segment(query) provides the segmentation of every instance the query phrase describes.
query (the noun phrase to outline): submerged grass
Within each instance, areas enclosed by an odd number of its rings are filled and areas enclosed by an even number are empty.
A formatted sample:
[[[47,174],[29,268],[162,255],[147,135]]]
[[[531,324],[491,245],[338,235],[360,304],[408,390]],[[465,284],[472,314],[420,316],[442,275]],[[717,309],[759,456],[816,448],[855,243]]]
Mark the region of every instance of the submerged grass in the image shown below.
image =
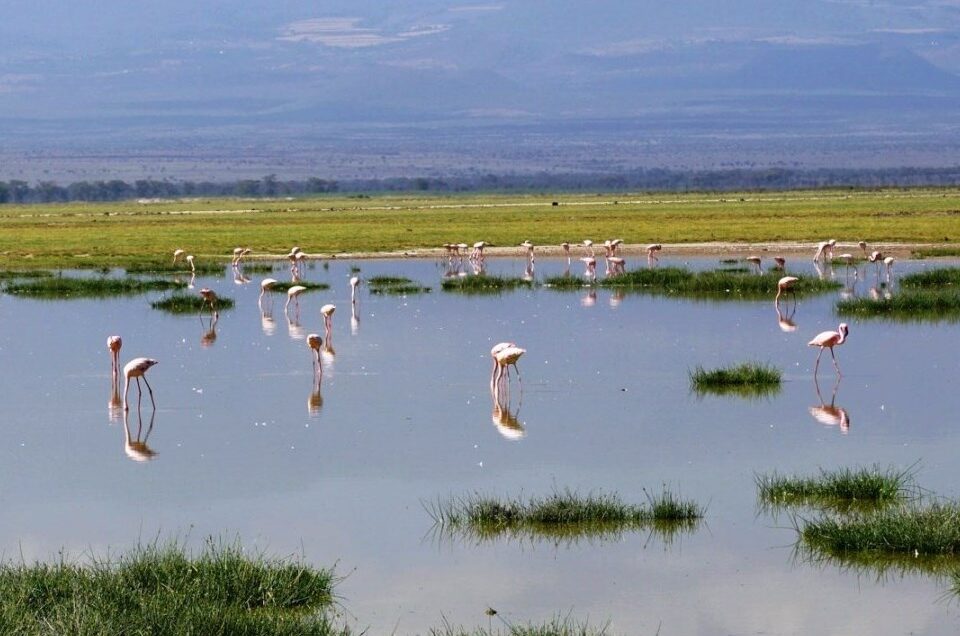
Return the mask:
[[[275,272],[277,268],[275,264],[267,262],[249,262],[247,263],[243,263],[240,268],[244,274],[262,274]]]
[[[960,247],[938,247],[936,248],[924,248],[913,250],[911,252],[911,258],[920,260],[928,258],[945,257],[955,257],[960,256]]]
[[[668,537],[676,532],[693,530],[703,518],[705,509],[695,502],[682,500],[665,489],[660,495],[647,494],[647,504],[641,505],[624,503],[616,494],[595,493],[584,495],[568,490],[540,498],[533,497],[526,501],[474,494],[431,504],[427,509],[441,531],[447,534],[465,536],[480,540],[493,540],[503,536],[524,539],[543,538],[566,541],[617,536],[626,531],[645,529],[657,531]]]
[[[152,308],[176,314],[191,313],[199,312],[204,309],[210,309],[209,305],[198,295],[193,295],[177,293],[157,301],[151,302]],[[218,296],[216,308],[219,311],[230,309],[234,306],[234,301],[230,297]]]
[[[681,268],[665,267],[632,271],[600,281],[598,285],[650,293],[671,294],[694,297],[727,298],[739,298],[752,299],[775,296],[777,290],[777,283],[782,276],[782,272],[769,272],[761,274],[732,272],[723,270],[716,270],[696,272]],[[800,275],[793,289],[798,293],[824,293],[838,289],[842,286],[839,282]]]
[[[586,279],[570,275],[564,276],[551,276],[543,279],[542,286],[559,290],[580,289],[580,288],[590,286],[590,282]]]
[[[53,276],[53,272],[46,270],[0,270],[0,281],[24,279],[30,279],[50,277]]]
[[[329,570],[319,570],[292,559],[268,559],[260,555],[248,555],[238,544],[229,545],[209,540],[199,554],[193,555],[177,544],[139,546],[125,556],[94,561],[88,565],[73,564],[64,560],[51,564],[5,564],[0,567],[0,632],[19,635],[82,634],[311,635],[347,634],[343,628],[335,627],[324,611],[333,605],[334,574]]]
[[[771,365],[753,362],[746,362],[738,365],[709,370],[699,366],[689,372],[689,376],[692,389],[698,393],[735,394],[746,397],[771,395],[781,389],[782,372]]]
[[[836,305],[836,312],[842,316],[854,316],[864,318],[884,318],[903,321],[953,321],[960,320],[960,289],[937,290],[933,289],[903,289],[889,298],[881,297],[876,299],[867,297],[852,298],[839,300]]]
[[[183,282],[155,279],[145,279],[129,277],[121,278],[79,278],[59,276],[41,277],[29,281],[8,283],[4,288],[4,292],[15,295],[46,299],[93,298],[141,294],[153,291],[163,291],[182,288],[187,285]]]
[[[925,504],[917,502],[888,508],[869,514],[857,514],[848,516],[824,515],[816,519],[805,521],[798,530],[802,541],[809,548],[831,556],[841,556],[857,553],[865,555],[869,554],[960,557],[960,506],[954,502]]]
[[[224,275],[226,262],[221,260],[206,260],[195,261],[193,271],[188,263],[181,261],[173,265],[170,260],[151,260],[129,263],[124,267],[127,274],[155,274],[159,273],[170,274],[189,274],[194,273],[198,275]]]
[[[430,292],[431,288],[420,284],[406,277],[381,275],[383,276],[374,276],[367,280],[370,293],[377,294],[404,295]]]
[[[852,510],[873,510],[904,500],[911,490],[915,490],[910,469],[899,471],[892,468],[881,470],[877,468],[845,468],[833,471],[822,471],[815,477],[784,476],[777,473],[754,476],[761,505],[775,508],[804,506],[843,511]]]
[[[517,278],[487,275],[470,276],[446,279],[442,282],[442,290],[467,294],[497,294],[504,291],[516,289],[522,287],[531,287],[533,283],[522,278]]]

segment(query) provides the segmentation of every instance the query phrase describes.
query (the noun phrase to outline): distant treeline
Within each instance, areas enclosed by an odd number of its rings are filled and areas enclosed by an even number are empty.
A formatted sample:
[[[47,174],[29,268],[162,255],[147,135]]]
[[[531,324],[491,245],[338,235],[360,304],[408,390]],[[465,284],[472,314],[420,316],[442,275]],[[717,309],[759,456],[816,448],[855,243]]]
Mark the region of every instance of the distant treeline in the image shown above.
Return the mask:
[[[47,203],[77,201],[116,201],[134,199],[159,199],[189,197],[266,197],[301,196],[329,193],[422,192],[504,192],[665,191],[670,192],[804,189],[808,188],[950,186],[960,185],[960,166],[939,168],[827,169],[779,169],[684,170],[644,169],[617,174],[585,173],[569,173],[495,174],[437,177],[337,180],[314,178],[302,180],[279,180],[273,174],[262,178],[220,182],[183,180],[83,181],[62,185],[48,181],[33,183],[16,180],[0,181],[0,203]]]

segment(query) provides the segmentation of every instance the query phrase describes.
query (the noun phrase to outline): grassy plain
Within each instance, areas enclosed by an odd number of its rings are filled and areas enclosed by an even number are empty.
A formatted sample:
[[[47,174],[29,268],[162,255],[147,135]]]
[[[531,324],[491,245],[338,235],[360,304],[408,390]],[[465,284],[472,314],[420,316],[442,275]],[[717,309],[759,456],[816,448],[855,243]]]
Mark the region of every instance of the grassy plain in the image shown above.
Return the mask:
[[[448,242],[485,240],[496,246],[515,246],[526,238],[540,246],[617,237],[629,244],[664,243],[817,241],[829,236],[842,241],[937,243],[960,242],[960,189],[892,189],[888,190],[828,190],[761,193],[679,194],[448,195],[444,196],[387,195],[368,197],[335,196],[293,200],[204,199],[146,203],[130,202],[0,206],[0,266],[24,268],[122,266],[146,259],[168,259],[177,246],[196,256],[198,262],[216,258],[227,262],[235,246],[250,246],[255,255],[288,253],[294,244],[311,254],[406,251],[436,247]]]

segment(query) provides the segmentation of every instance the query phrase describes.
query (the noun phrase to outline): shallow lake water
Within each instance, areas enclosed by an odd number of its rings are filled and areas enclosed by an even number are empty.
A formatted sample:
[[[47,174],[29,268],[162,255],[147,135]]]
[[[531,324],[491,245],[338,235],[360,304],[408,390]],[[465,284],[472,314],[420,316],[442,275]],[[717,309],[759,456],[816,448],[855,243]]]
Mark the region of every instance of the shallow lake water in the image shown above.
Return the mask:
[[[208,318],[164,314],[149,307],[158,294],[106,300],[38,301],[0,295],[0,426],[5,442],[0,447],[0,547],[6,559],[53,559],[62,548],[71,555],[118,553],[139,541],[179,537],[194,545],[210,534],[277,556],[298,554],[345,577],[336,588],[347,623],[373,634],[421,633],[444,622],[486,627],[488,606],[510,623],[539,622],[561,614],[628,634],[953,634],[960,630],[960,608],[946,581],[921,574],[877,573],[808,562],[794,556],[795,533],[789,515],[772,516],[758,509],[754,475],[771,472],[813,474],[822,468],[871,466],[913,468],[919,485],[947,498],[960,497],[960,453],[957,324],[850,320],[850,339],[836,351],[844,375],[838,385],[827,352],[814,384],[815,349],[805,345],[817,332],[836,328],[835,293],[798,299],[793,331],[784,331],[771,301],[701,301],[627,293],[525,289],[492,296],[465,296],[440,290],[445,264],[429,260],[333,261],[307,269],[304,278],[333,286],[300,296],[299,326],[284,317],[284,294],[272,300],[272,321],[263,318],[257,300],[261,275],[242,285],[227,277],[199,277],[194,281],[236,301],[211,330]],[[425,507],[436,500],[475,492],[526,497],[561,490],[614,493],[637,504],[664,488],[708,507],[700,528],[669,540],[644,532],[575,543],[495,541],[439,536]],[[782,392],[757,400],[696,394],[690,391],[689,370],[747,360],[766,361],[785,371]],[[110,333],[123,335],[121,363],[140,355],[160,360],[148,374],[158,408],[132,406],[127,424],[133,441],[147,444],[127,449],[122,412],[110,409],[111,379],[105,340]],[[491,345],[508,339],[528,350],[519,363],[523,390],[513,380],[510,412],[517,424],[495,424],[489,386]],[[361,285],[356,320],[351,320],[350,266],[360,267],[360,276],[403,275],[434,288],[431,293],[402,297],[373,295]],[[307,332],[323,333],[320,306],[334,302],[332,356],[325,356],[320,396],[315,395]],[[522,276],[525,260],[488,259],[488,272]],[[563,273],[563,259],[537,259],[537,276]],[[718,259],[663,260],[660,266],[719,267]],[[861,264],[858,294],[866,294],[877,273]],[[897,262],[895,275],[944,263]],[[831,420],[830,403],[846,412],[848,427]],[[792,267],[812,271],[808,258]],[[289,275],[281,263],[272,277]]]

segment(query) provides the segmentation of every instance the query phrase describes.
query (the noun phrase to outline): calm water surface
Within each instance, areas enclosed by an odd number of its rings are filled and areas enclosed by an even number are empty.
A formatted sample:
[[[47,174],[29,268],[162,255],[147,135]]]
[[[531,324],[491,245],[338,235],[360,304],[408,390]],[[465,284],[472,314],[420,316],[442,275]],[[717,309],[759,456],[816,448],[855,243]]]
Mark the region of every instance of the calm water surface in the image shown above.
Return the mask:
[[[195,280],[237,300],[235,309],[222,312],[212,339],[208,320],[154,311],[147,296],[104,301],[44,302],[0,296],[0,425],[5,442],[0,448],[0,547],[7,558],[50,559],[63,547],[72,555],[121,551],[139,541],[180,536],[195,544],[208,535],[232,537],[274,555],[300,554],[347,577],[337,587],[348,622],[373,634],[422,632],[443,622],[486,626],[488,605],[512,622],[543,621],[560,612],[629,634],[950,634],[960,631],[960,607],[945,583],[923,575],[885,575],[806,563],[794,559],[791,519],[758,512],[754,476],[760,472],[815,473],[819,468],[914,465],[919,484],[947,497],[960,497],[957,325],[850,321],[850,340],[836,351],[845,375],[838,386],[828,358],[820,368],[820,399],[811,373],[816,352],[804,344],[819,331],[836,328],[832,295],[800,299],[793,332],[782,331],[772,302],[707,302],[628,294],[520,290],[499,296],[466,297],[439,290],[444,267],[430,260],[373,261],[314,266],[304,278],[331,283],[333,289],[302,295],[299,326],[287,323],[280,294],[273,301],[272,322],[263,318],[257,303],[260,275],[239,286],[229,276]],[[476,491],[511,496],[544,495],[556,489],[615,492],[636,503],[664,487],[708,506],[706,524],[670,543],[645,533],[568,545],[507,541],[487,543],[437,537],[423,504]],[[124,421],[108,409],[111,385],[105,337],[116,332],[125,340],[120,363],[142,354],[161,361],[149,374],[159,408],[131,409],[128,426],[156,455],[147,462],[125,451]],[[768,399],[698,396],[689,390],[688,370],[745,360],[767,361],[786,371],[783,391]],[[523,431],[494,424],[489,389],[490,346],[506,339],[524,346],[522,395],[513,384],[512,412]],[[360,266],[362,276],[402,274],[435,288],[432,293],[409,297],[373,296],[362,286],[356,321],[350,322],[349,265]],[[335,302],[333,357],[328,356],[318,400],[304,334],[323,331],[319,307]],[[816,416],[831,399],[849,415],[849,429],[820,422]],[[524,260],[490,259],[488,272],[522,275]],[[539,259],[537,276],[562,273],[564,261]],[[716,259],[661,262],[715,268]],[[898,262],[897,273],[934,265]]]

